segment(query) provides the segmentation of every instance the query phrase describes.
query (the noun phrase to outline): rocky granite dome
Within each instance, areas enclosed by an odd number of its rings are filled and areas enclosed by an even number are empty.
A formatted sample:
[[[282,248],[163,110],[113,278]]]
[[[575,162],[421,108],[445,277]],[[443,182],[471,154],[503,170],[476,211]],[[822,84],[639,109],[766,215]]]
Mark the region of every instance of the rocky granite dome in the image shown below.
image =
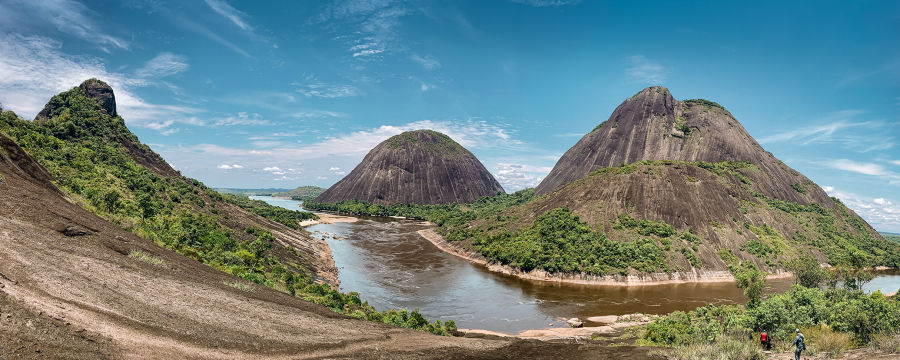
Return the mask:
[[[419,204],[441,204],[470,202],[480,197],[493,195],[504,190],[475,156],[448,136],[431,130],[418,130],[406,132],[392,137],[374,147],[351,173],[316,198],[317,202],[334,203],[349,200],[356,200],[385,205],[402,203]]]
[[[610,117],[581,139],[563,155],[548,175],[536,189],[536,194],[543,195],[583,177],[600,168],[634,163],[641,160],[663,160],[715,162],[726,161],[749,162],[759,168],[760,172],[751,174],[755,187],[765,195],[806,205],[811,202],[830,203],[828,195],[817,186],[810,186],[807,192],[802,193],[795,190],[791,185],[812,183],[808,179],[785,165],[761,147],[726,109],[717,103],[701,99],[680,101],[674,99],[667,88],[657,86],[644,89],[618,106]]]
[[[664,87],[649,87],[619,105],[612,115],[568,150],[536,190],[536,198],[532,201],[506,210],[492,218],[475,221],[466,234],[484,234],[459,244],[465,248],[502,259],[508,248],[506,242],[521,241],[543,216],[561,208],[602,236],[625,244],[647,238],[665,253],[655,265],[657,270],[674,271],[695,269],[725,270],[729,259],[748,260],[770,271],[784,268],[787,263],[801,254],[810,254],[832,265],[859,264],[897,266],[900,262],[900,247],[884,239],[859,216],[806,177],[784,164],[762,148],[724,107],[707,99],[676,101]]]

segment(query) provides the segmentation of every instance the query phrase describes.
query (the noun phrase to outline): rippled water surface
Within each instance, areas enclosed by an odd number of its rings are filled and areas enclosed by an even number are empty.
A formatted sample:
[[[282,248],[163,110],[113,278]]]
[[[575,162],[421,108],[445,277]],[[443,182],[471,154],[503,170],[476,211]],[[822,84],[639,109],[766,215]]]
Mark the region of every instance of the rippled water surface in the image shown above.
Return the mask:
[[[710,303],[722,304],[745,302],[744,294],[731,283],[682,284],[628,287],[576,285],[528,281],[487,271],[482,267],[441,251],[416,232],[429,226],[416,221],[381,218],[365,218],[354,223],[320,224],[306,228],[317,236],[325,238],[332,250],[339,273],[342,290],[359,292],[362,298],[379,309],[397,308],[418,309],[427,317],[435,319],[453,319],[460,328],[474,328],[508,332],[564,325],[563,318],[636,313],[662,314],[677,310],[688,310]],[[888,292],[900,289],[900,273],[894,271],[881,275],[866,286],[870,290],[878,288]],[[773,291],[785,291],[792,282],[791,278],[766,281]],[[274,199],[273,204],[296,210],[297,201]]]

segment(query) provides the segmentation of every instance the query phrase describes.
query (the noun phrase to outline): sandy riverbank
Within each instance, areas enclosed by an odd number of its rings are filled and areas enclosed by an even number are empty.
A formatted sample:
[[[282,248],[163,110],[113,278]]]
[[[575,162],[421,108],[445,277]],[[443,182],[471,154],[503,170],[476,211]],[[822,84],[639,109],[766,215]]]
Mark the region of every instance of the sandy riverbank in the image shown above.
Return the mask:
[[[470,252],[446,242],[443,237],[432,229],[418,230],[418,234],[428,240],[441,250],[485,267],[491,271],[505,274],[527,280],[542,281],[583,285],[614,286],[644,286],[689,283],[700,283],[733,282],[734,278],[729,271],[715,271],[695,270],[690,272],[658,273],[639,275],[614,276],[610,275],[600,276],[584,274],[553,274],[540,270],[533,270],[526,273],[508,266],[490,262],[479,254],[474,252]],[[793,275],[789,272],[781,271],[777,273],[768,275],[767,279],[789,278]]]
[[[352,223],[360,220],[354,217],[339,215],[332,214],[328,213],[314,213],[320,218],[317,220],[305,220],[300,222],[299,224],[301,227],[305,227],[318,224],[348,223]]]

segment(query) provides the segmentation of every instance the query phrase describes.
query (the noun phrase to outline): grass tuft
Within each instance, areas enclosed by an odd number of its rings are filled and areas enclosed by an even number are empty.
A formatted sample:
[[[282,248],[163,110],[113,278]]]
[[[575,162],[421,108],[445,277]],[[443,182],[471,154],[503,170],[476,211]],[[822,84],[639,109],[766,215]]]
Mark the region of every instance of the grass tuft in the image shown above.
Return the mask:
[[[251,292],[253,289],[251,285],[247,283],[238,281],[237,281],[229,283],[230,282],[223,282],[223,284],[227,285],[236,289],[247,292]]]
[[[146,252],[139,250],[132,250],[129,255],[129,257],[133,258],[146,263],[157,266],[163,266],[167,263],[160,258],[152,255]]]

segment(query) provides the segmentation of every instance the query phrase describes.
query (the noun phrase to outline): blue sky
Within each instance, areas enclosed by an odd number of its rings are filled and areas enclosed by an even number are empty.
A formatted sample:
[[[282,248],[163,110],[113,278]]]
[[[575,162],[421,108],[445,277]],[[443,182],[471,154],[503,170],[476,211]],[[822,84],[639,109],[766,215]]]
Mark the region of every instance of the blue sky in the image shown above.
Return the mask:
[[[51,96],[94,76],[114,85],[121,115],[138,136],[185,174],[215,187],[292,187],[303,185],[329,186],[354,167],[372,146],[401,131],[428,127],[446,133],[475,153],[508,191],[536,185],[565,150],[609,115],[620,102],[648,85],[666,85],[677,99],[707,98],[725,105],[765,148],[845,202],[880,230],[900,232],[900,45],[900,1],[753,2],[751,7],[733,2],[612,2],[550,0],[486,1],[244,1],[234,0],[152,1],[0,0],[0,103],[24,117],[31,119]]]

